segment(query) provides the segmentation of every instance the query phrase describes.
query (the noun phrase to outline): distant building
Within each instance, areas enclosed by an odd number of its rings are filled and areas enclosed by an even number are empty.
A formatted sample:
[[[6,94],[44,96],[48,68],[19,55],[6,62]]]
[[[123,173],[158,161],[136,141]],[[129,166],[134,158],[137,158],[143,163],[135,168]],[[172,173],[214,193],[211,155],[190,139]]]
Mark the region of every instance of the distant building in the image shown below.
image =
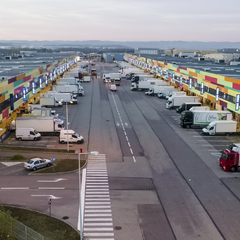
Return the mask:
[[[218,53],[240,53],[240,49],[236,48],[227,48],[223,49],[218,49]]]
[[[239,54],[237,53],[231,53],[233,54],[227,53],[217,53],[213,54],[208,54],[204,55],[204,58],[207,59],[212,60],[217,63],[227,63],[227,65],[231,61],[239,60],[240,56],[240,52]]]
[[[117,61],[123,61],[124,57],[124,53],[103,53],[103,57],[106,63],[107,62],[113,62],[114,60]]]
[[[158,55],[164,52],[163,51],[163,50],[158,49],[154,48],[135,48],[134,50],[134,54],[141,54],[139,55],[143,54],[154,55]]]

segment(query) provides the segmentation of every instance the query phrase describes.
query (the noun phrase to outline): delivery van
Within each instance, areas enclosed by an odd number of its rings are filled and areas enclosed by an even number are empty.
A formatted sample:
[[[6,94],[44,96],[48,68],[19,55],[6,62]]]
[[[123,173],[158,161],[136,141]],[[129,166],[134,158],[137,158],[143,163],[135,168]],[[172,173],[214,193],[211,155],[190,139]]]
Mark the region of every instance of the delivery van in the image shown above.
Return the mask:
[[[20,141],[23,140],[34,140],[34,141],[42,139],[41,138],[41,134],[38,132],[33,128],[17,128],[15,134],[16,139]]]
[[[60,137],[59,142],[61,143],[65,143],[69,142],[72,143],[76,143],[80,144],[84,142],[84,140],[82,136],[81,136],[73,130],[61,130],[60,133]]]

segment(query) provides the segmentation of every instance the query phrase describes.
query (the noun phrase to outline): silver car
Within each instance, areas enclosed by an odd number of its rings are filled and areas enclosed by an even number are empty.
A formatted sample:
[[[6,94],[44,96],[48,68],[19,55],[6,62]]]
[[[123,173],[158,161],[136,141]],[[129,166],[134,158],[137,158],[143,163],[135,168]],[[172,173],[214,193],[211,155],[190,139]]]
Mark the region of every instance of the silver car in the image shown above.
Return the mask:
[[[29,169],[27,170],[32,170],[34,171],[40,168],[47,167],[51,166],[52,164],[52,162],[48,159],[36,158],[34,158],[28,161],[29,162],[24,163],[24,168]]]

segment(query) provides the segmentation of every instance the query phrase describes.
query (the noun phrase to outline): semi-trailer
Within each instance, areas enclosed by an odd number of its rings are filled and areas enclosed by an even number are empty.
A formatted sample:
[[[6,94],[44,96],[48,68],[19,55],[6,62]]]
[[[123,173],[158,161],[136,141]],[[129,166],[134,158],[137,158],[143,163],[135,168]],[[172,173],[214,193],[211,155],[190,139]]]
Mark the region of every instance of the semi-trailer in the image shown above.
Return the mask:
[[[158,85],[156,85],[154,86],[149,88],[148,91],[145,92],[146,95],[152,96],[157,95],[161,90],[161,93],[164,88],[165,87],[171,87],[175,88],[172,86],[166,86],[166,82],[168,84],[170,83],[160,80],[159,81]]]
[[[199,110],[195,110],[191,111],[190,110],[186,110],[181,113],[180,124],[182,127],[186,127],[190,128],[193,127],[198,128],[202,128],[206,126],[211,122],[216,121],[228,120],[232,120],[232,113],[228,111],[208,111],[202,110],[204,111]]]
[[[62,102],[60,101],[55,97],[40,97],[40,105],[48,107],[60,107],[62,106]]]
[[[136,82],[132,82],[131,85],[131,91],[138,90],[146,90],[155,85],[167,85],[170,83],[157,79],[153,79],[149,80]]]
[[[79,85],[54,85],[52,88],[52,90],[56,92],[71,93],[77,94],[81,96],[84,95],[84,90],[82,86],[81,85],[77,86]]]
[[[177,91],[179,90],[175,91],[175,89],[171,91],[169,91],[169,93],[170,94],[166,95],[166,99],[168,99],[175,96],[187,96],[186,93],[187,92],[181,91]]]
[[[200,107],[202,104],[199,102],[188,102],[184,103],[180,106],[177,108],[176,107],[176,112],[179,113],[180,113],[186,110],[189,110],[193,107]]]
[[[147,74],[145,75],[136,75],[131,78],[131,82],[136,82],[143,81],[147,79],[151,79],[155,77],[152,75]]]
[[[57,118],[51,117],[19,117],[15,119],[17,120],[12,121],[11,126],[11,130],[13,130],[19,128],[32,128],[43,135],[53,134],[54,135],[59,135],[60,132],[63,128],[64,130],[64,121]]]
[[[213,135],[222,134],[230,134],[237,133],[238,129],[237,128],[237,122],[232,120],[228,121],[227,120],[225,121],[213,121],[209,123],[206,127],[202,129],[203,134]]]
[[[64,93],[58,92],[50,91],[41,95],[44,97],[54,97],[61,100],[62,104],[63,102],[73,104],[77,104],[78,101],[76,95],[68,92]]]
[[[167,95],[169,95],[169,93],[176,90],[176,91],[180,91],[176,88],[173,87],[175,86],[162,86],[159,90],[157,94],[158,97],[161,98],[166,98]]]
[[[166,102],[166,108],[170,109],[172,108],[176,108],[180,106],[184,103],[191,102],[198,102],[199,100],[199,98],[195,96],[185,96],[173,95],[171,98],[170,96]]]

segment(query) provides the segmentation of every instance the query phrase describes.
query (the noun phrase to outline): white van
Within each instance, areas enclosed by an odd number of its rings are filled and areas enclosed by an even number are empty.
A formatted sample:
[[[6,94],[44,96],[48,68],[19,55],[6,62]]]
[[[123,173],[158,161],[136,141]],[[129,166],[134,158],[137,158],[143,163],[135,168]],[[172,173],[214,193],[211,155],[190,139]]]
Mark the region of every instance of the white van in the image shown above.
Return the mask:
[[[33,128],[17,128],[15,133],[16,139],[20,141],[23,140],[40,140],[41,138],[41,134],[38,132]]]
[[[72,143],[76,143],[80,144],[84,142],[84,141],[83,137],[79,135],[79,134],[72,130],[61,130],[60,133],[60,137],[59,142],[62,143],[67,143],[67,141]]]
[[[108,83],[106,82],[111,82],[111,79],[109,74],[103,74],[103,82]]]

